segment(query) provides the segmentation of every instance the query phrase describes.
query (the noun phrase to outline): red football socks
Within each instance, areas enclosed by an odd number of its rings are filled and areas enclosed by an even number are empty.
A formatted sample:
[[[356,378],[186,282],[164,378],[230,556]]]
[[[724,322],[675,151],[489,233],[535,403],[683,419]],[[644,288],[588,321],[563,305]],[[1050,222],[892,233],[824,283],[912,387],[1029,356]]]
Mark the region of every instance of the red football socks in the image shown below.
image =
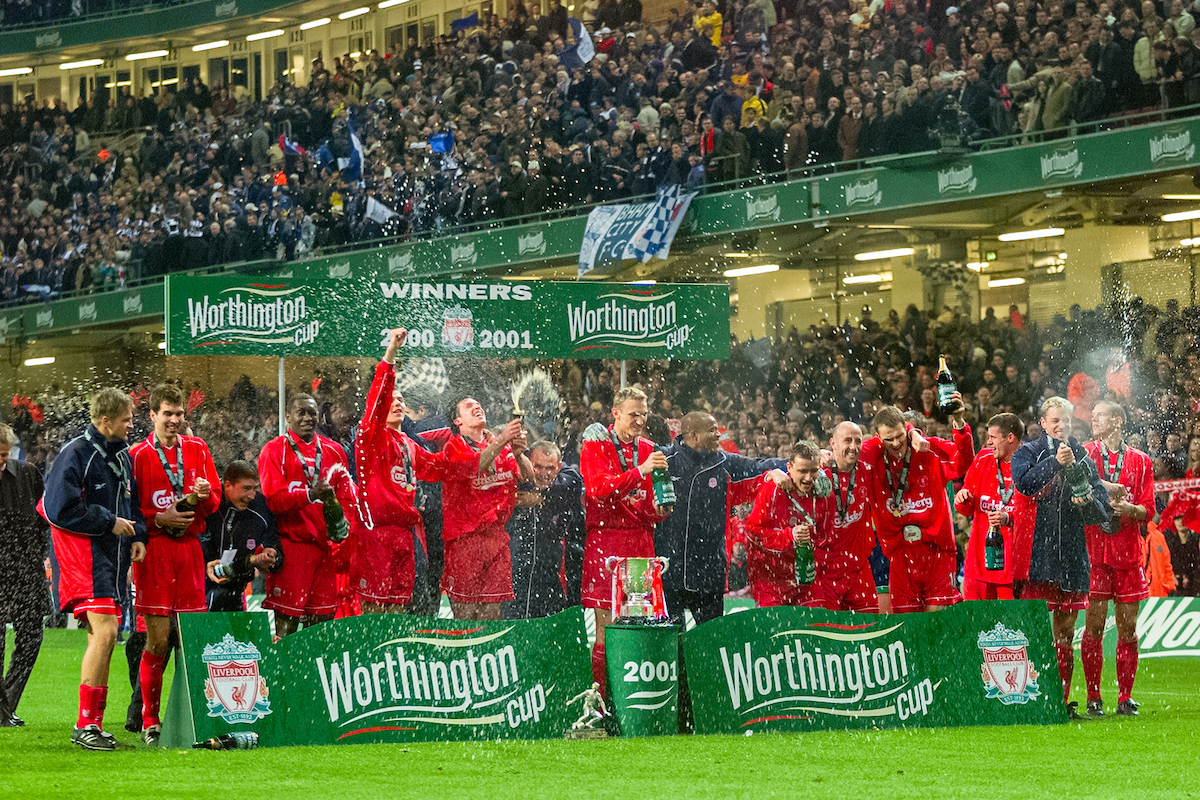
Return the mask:
[[[1116,665],[1118,685],[1118,703],[1131,699],[1131,694],[1137,670],[1139,655],[1138,643],[1136,639],[1127,641],[1118,638],[1116,653]]]
[[[107,687],[97,687],[81,684],[79,688],[79,711],[75,728],[80,729],[90,725],[102,727],[103,716],[107,691]]]
[[[1071,644],[1056,644],[1055,647],[1058,666],[1063,687],[1064,702],[1068,701],[1070,695],[1071,683],[1073,673],[1074,659],[1073,648]]]
[[[155,655],[146,649],[142,654],[139,670],[139,677],[141,688],[143,704],[143,730],[161,724],[159,717],[165,657]]]
[[[593,647],[591,660],[593,676],[594,681],[599,684],[601,694],[607,697],[607,685],[605,648],[602,643],[598,643]]]
[[[1101,700],[1101,687],[1103,663],[1103,650],[1102,639],[1085,632],[1082,638],[1081,647],[1081,656],[1085,677],[1088,701]]]

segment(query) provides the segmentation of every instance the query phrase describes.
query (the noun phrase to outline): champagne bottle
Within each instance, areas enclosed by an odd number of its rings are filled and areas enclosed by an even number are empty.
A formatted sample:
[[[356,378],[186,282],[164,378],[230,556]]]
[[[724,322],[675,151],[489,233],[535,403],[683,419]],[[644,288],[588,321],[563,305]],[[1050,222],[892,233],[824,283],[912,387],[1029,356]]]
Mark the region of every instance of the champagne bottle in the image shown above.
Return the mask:
[[[811,585],[815,580],[816,573],[815,562],[815,554],[811,543],[806,544],[798,543],[795,547],[795,570],[797,583],[801,585]]]
[[[677,499],[668,469],[659,468],[651,471],[655,506],[661,507],[674,505]]]
[[[985,569],[991,571],[999,571],[1005,569],[1005,555],[1003,538],[998,526],[992,525],[989,530],[985,539]]]
[[[191,492],[176,502],[174,507],[176,511],[183,513],[189,513],[194,512],[199,503],[199,499],[197,493],[194,488]]]
[[[962,406],[960,402],[953,400],[951,396],[958,391],[957,385],[947,366],[946,358],[943,354],[939,359],[939,367],[936,377],[936,389],[938,406],[940,411],[948,416],[961,410]]]
[[[334,492],[331,488],[323,498],[323,513],[327,531],[327,538],[334,543],[343,542],[349,535],[349,527],[343,509]]]
[[[257,749],[259,744],[259,737],[257,733],[251,732],[233,732],[219,735],[204,741],[198,741],[193,744],[193,749],[224,750],[231,750],[235,749],[248,750]]]

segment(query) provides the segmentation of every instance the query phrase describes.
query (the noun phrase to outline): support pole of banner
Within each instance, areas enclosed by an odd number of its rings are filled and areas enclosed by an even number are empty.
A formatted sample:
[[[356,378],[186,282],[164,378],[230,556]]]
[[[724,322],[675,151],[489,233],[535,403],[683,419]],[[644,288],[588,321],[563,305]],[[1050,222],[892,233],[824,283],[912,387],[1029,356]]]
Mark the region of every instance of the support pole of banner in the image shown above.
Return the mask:
[[[278,435],[284,435],[286,431],[286,392],[285,369],[285,361],[284,357],[279,357],[278,362],[277,392],[278,394]]]
[[[620,388],[624,389],[627,385],[627,363],[625,359],[622,359],[620,363]]]

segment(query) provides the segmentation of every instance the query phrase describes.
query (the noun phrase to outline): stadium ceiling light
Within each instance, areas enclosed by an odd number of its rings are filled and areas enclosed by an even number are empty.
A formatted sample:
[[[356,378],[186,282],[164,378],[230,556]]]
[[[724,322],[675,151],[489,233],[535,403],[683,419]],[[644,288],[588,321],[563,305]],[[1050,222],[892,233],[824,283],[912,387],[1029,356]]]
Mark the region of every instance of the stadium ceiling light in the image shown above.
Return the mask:
[[[377,4],[379,9],[384,9],[388,8],[408,2],[408,0],[385,0]]]
[[[1160,197],[1166,200],[1197,201],[1200,201],[1200,194],[1165,194]]]
[[[893,276],[891,272],[878,273],[847,276],[843,278],[842,282],[846,285],[863,284],[876,284],[891,281]]]
[[[370,12],[370,8],[366,6],[339,13],[338,16],[339,20],[345,20],[366,14]]]
[[[1191,220],[1196,219],[1200,219],[1200,209],[1182,212],[1178,212],[1165,214],[1161,217],[1164,222],[1171,222]]]
[[[998,236],[999,240],[1005,242],[1022,241],[1043,238],[1047,238],[1061,236],[1065,234],[1065,229],[1054,227],[1049,228],[1003,233]]]
[[[976,272],[980,272],[984,270],[987,266],[987,262],[968,262],[966,265],[967,269]]]
[[[225,47],[230,44],[229,40],[224,39],[195,45],[191,48],[193,52],[200,52]]]
[[[276,37],[284,35],[285,31],[281,29],[275,29],[273,30],[265,31],[248,35],[245,37],[246,41],[257,41]]]
[[[324,17],[322,18],[313,20],[303,23],[299,27],[300,29],[306,31],[332,23],[330,17]]]
[[[130,62],[134,61],[165,57],[169,55],[169,51],[164,49],[127,54],[124,59]]]
[[[879,260],[897,257],[910,256],[915,253],[915,249],[910,247],[904,247],[885,250],[865,252],[856,254],[853,258],[857,261],[866,261]]]
[[[627,285],[653,286],[656,285],[657,281],[652,279],[641,280],[629,281]]]
[[[736,252],[729,252],[725,254],[725,258],[750,258],[754,256],[754,254],[747,252],[734,251]]]
[[[31,67],[17,67],[19,68],[4,69],[0,71],[0,77],[2,77],[29,74],[33,71]]]
[[[758,274],[763,274],[778,271],[780,268],[778,264],[762,264],[753,266],[734,268],[725,270],[723,274],[726,278],[740,277]]]
[[[164,341],[158,343],[157,348],[164,351],[167,349],[167,344],[164,339]]]
[[[1012,278],[1005,278],[989,280],[988,285],[989,288],[999,288],[1023,285],[1027,281],[1022,277],[1014,277]]]
[[[48,356],[46,357],[39,357],[29,358],[24,360],[24,365],[29,367],[36,366],[49,365],[54,364],[56,360],[54,356]]]
[[[95,59],[89,59],[72,62],[63,63],[59,65],[59,70],[71,70],[79,68],[83,68],[101,65],[105,60],[97,58]]]

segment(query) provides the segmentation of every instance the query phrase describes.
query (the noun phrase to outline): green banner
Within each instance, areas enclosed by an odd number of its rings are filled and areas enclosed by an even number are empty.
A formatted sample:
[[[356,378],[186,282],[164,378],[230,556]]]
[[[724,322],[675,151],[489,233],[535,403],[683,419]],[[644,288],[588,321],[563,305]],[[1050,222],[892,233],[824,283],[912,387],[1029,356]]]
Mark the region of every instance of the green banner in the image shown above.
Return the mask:
[[[8,311],[0,311],[0,342],[21,337],[36,337],[93,326],[128,322],[161,315],[163,310],[163,291],[158,285],[152,285],[133,289],[84,296],[31,305]]]
[[[133,5],[112,16],[100,16],[104,6],[97,8],[95,17],[82,19],[74,17],[55,21],[53,25],[41,25],[0,32],[0,56],[60,50],[64,48],[127,39],[133,31],[142,36],[159,35],[169,40],[169,34],[199,25],[226,22],[239,18],[259,14],[293,4],[295,0],[199,0],[170,7],[151,5]]]
[[[388,329],[402,324],[410,330],[403,355],[484,358],[660,358],[721,359],[729,357],[728,285],[722,284],[673,284],[653,286],[575,282],[447,281],[356,281],[351,278],[214,276],[167,276],[166,351],[172,355],[367,356],[382,352]]]
[[[1200,120],[1194,118],[1119,129],[1038,144],[942,157],[928,154],[906,158],[887,159],[871,169],[833,174],[813,181],[812,217],[859,214],[1024,192],[1032,189],[1064,187],[1186,168],[1197,164],[1196,142],[1200,140]],[[702,214],[708,209],[698,201],[695,213]]]
[[[485,622],[392,615],[365,615],[322,624],[270,644],[265,615],[248,613],[180,615],[182,651],[164,725],[163,746],[188,747],[194,741],[230,731],[247,730],[259,733],[261,746],[457,740],[560,738],[579,714],[566,703],[592,682],[582,609],[576,608],[545,619]]]
[[[1067,720],[1045,604],[1037,601],[992,601],[961,604],[937,613],[873,617],[814,609],[770,608],[737,613],[697,627],[684,635],[684,652],[696,733],[740,733],[754,731],[805,731],[818,729],[997,724],[1049,724]]]

